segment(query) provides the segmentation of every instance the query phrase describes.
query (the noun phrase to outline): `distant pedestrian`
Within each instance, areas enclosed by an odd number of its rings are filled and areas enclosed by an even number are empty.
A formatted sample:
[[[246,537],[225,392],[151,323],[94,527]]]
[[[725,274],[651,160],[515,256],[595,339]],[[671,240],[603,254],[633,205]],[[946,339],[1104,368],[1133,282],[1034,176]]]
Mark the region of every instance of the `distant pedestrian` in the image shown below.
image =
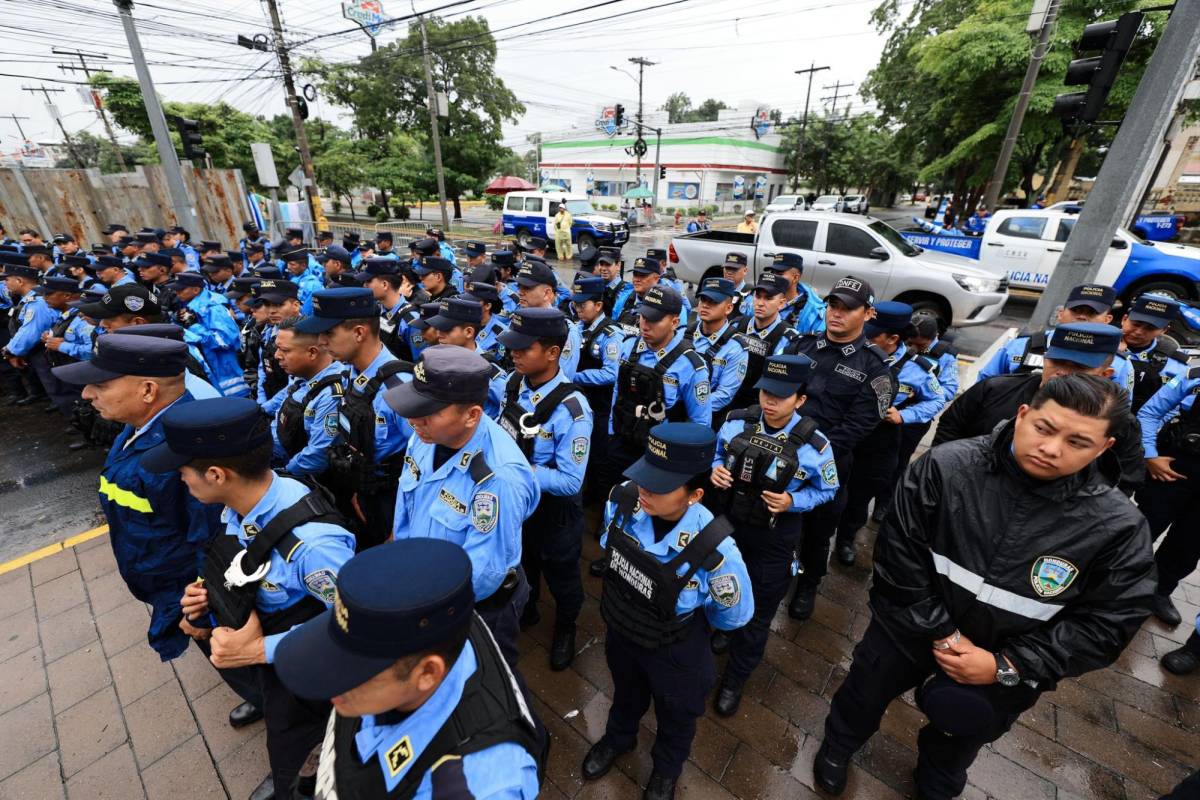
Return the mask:
[[[692,220],[687,227],[687,232],[692,233],[710,230],[711,226],[708,220],[706,210],[702,208],[697,213],[696,219]]]
[[[573,218],[565,202],[559,204],[554,220],[555,243],[557,259],[561,261],[568,261],[572,259],[573,255],[572,236]]]
[[[758,225],[755,219],[755,214],[751,209],[745,212],[743,221],[738,224],[737,229],[738,233],[756,234],[758,230]]]
[[[943,227],[947,229],[953,229],[957,221],[957,213],[952,203],[947,202],[944,213],[943,220]]]

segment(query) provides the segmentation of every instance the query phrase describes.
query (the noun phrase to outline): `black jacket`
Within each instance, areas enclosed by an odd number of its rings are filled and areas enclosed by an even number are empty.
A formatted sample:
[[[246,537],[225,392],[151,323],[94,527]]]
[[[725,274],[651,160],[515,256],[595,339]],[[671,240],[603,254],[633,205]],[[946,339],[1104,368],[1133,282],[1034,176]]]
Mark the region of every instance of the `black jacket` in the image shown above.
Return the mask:
[[[1052,689],[1055,682],[1112,664],[1147,617],[1157,580],[1148,526],[1138,508],[1098,475],[1095,464],[1076,474],[1050,482],[1033,479],[1021,471],[1011,453],[1013,424],[1005,423],[993,433],[932,448],[907,467],[874,549],[874,579],[869,599],[874,615],[899,646],[914,655],[927,655],[933,640],[952,634],[956,627],[977,646],[1006,655],[1025,680],[1035,680],[1041,689]],[[1036,580],[1044,563],[1072,567],[1073,578],[1060,587]]]
[[[947,442],[989,434],[1004,420],[1013,418],[1021,405],[1029,403],[1041,384],[1042,372],[995,376],[978,382],[951,402],[939,419],[933,442],[934,446]],[[1114,447],[1101,456],[1100,465],[1102,474],[1115,478],[1115,484],[1129,496],[1145,482],[1145,458],[1140,425],[1134,415],[1130,414],[1126,423],[1116,434]]]

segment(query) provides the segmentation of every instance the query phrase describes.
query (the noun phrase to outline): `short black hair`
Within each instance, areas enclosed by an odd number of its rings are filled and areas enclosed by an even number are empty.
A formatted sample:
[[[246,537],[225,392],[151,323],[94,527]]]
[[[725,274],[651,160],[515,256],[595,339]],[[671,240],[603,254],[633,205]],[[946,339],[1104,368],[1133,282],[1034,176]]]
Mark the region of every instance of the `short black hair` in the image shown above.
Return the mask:
[[[697,489],[703,489],[707,491],[711,486],[710,479],[710,473],[706,472],[702,472],[688,479],[685,486],[689,494]]]
[[[317,340],[317,334],[309,333],[297,329],[297,326],[303,318],[302,316],[293,316],[283,319],[277,326],[277,332],[287,330],[292,332],[294,338],[300,338],[315,344]]]
[[[272,443],[269,437],[266,442],[254,448],[235,455],[194,459],[187,465],[201,473],[212,467],[219,467],[235,473],[242,478],[253,479],[261,478],[271,470]],[[259,435],[270,428],[270,419],[264,414],[257,421],[252,435]]]
[[[361,326],[367,327],[373,335],[378,336],[380,331],[380,321],[378,316],[370,316],[372,317],[343,319],[334,327],[350,328]]]
[[[130,313],[117,314],[114,318],[123,319],[130,321],[136,317],[140,317],[146,321],[146,324],[153,324],[162,322],[162,315],[157,313]]]
[[[373,276],[374,278],[386,281],[393,290],[397,290],[401,287],[403,279],[402,275],[398,273],[387,273]]]
[[[467,615],[465,623],[461,625],[444,640],[419,652],[401,657],[391,667],[395,678],[406,679],[415,666],[425,657],[435,655],[441,657],[445,664],[447,674],[451,670],[464,648],[470,631],[470,615]]]
[[[1130,418],[1128,393],[1109,378],[1083,373],[1076,373],[1052,379],[1040,387],[1030,402],[1030,408],[1039,409],[1046,403],[1050,401],[1084,416],[1099,418],[1107,422],[1106,435],[1112,436],[1115,431],[1125,426]]]
[[[560,348],[560,353],[565,350],[568,337],[564,335],[560,337],[539,337],[536,342],[544,348],[548,349],[556,346]]]
[[[23,228],[18,231],[18,235],[28,235],[33,236],[38,238],[42,238],[40,232],[35,229],[29,228]]]

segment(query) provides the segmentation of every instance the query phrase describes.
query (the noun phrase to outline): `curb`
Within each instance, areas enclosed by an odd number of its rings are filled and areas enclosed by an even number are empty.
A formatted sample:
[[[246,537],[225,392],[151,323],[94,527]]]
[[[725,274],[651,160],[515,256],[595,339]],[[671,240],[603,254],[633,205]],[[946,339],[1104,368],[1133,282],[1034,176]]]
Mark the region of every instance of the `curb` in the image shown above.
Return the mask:
[[[5,574],[62,551],[107,534],[109,530],[108,525],[102,525],[55,543],[41,548],[30,553],[0,564],[0,574]]]

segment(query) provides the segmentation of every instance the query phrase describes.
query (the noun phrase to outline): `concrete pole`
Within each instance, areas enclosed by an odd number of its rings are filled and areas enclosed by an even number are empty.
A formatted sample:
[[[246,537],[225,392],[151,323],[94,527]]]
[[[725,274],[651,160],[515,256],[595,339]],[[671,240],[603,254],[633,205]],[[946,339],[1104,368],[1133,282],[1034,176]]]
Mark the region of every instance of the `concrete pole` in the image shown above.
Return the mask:
[[[437,102],[432,76],[432,70],[428,44],[426,28],[423,16],[418,16],[422,39],[422,51],[429,109],[431,132],[443,233],[448,233],[449,222],[443,165],[441,152]]]

